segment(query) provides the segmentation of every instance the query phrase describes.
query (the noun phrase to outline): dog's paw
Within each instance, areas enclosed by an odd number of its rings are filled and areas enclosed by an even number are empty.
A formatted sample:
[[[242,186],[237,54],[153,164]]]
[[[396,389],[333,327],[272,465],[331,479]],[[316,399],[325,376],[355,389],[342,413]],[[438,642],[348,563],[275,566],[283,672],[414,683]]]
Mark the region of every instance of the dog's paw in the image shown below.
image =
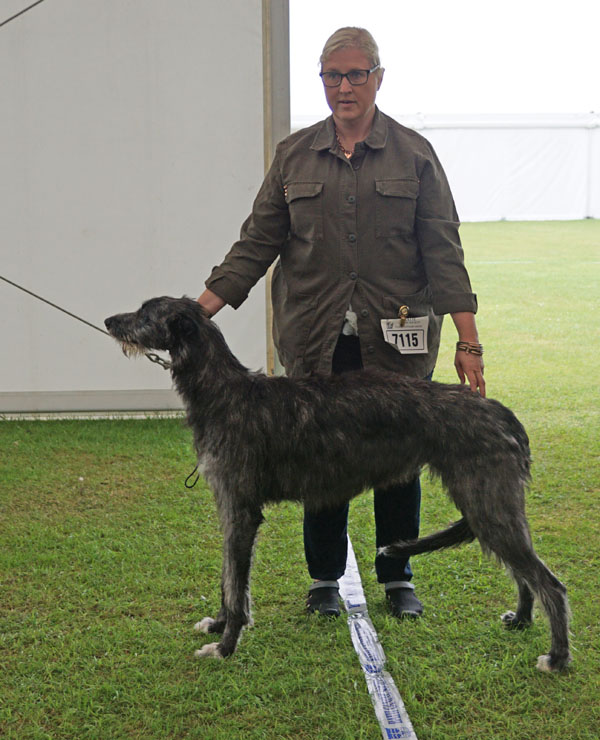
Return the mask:
[[[546,654],[538,657],[536,668],[542,672],[553,673],[557,673],[567,668],[571,662],[572,658],[569,654],[565,660],[555,661],[555,665],[552,665],[552,659],[550,654]]]
[[[194,625],[194,631],[208,633],[215,631],[210,628],[216,623],[214,619],[209,617],[205,617]]]
[[[219,650],[219,643],[211,643],[204,646],[200,649],[195,651],[194,656],[197,658],[211,657],[215,658],[222,659],[223,657]]]
[[[539,671],[551,673],[555,671],[550,664],[550,655],[546,654],[538,657],[536,667]]]
[[[503,625],[507,628],[512,628],[515,626],[516,618],[516,613],[513,611],[508,611],[501,616],[501,621]]]
[[[527,620],[519,619],[514,611],[509,611],[501,616],[501,620],[504,627],[508,629],[525,629],[531,625],[531,621]]]

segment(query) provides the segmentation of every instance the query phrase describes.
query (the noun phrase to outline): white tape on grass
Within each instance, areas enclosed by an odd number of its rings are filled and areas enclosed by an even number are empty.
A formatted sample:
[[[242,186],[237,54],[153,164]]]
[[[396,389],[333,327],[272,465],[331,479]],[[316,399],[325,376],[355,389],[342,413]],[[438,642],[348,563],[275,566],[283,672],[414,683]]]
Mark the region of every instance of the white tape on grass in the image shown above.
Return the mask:
[[[416,736],[400,695],[390,674],[384,670],[385,655],[374,627],[368,615],[367,605],[352,544],[348,537],[348,555],[345,575],[339,580],[341,596],[345,604],[348,615],[348,623],[353,644],[358,656],[384,740],[395,740],[399,739],[418,740]]]

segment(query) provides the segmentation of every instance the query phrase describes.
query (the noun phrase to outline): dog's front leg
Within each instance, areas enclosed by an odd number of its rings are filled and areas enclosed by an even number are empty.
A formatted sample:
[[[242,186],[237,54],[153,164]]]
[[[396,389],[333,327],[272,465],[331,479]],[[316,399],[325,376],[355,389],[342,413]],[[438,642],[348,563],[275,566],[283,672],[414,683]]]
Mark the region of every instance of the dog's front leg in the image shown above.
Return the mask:
[[[206,617],[195,624],[194,629],[199,632],[203,632],[209,634],[215,633],[221,635],[224,631],[227,619],[226,612],[223,602],[223,591],[222,589],[221,607],[216,618]]]
[[[195,627],[206,632],[223,634],[220,642],[208,644],[196,652],[197,657],[211,656],[216,657],[226,657],[235,651],[243,627],[251,622],[249,583],[253,549],[258,528],[263,519],[260,510],[252,509],[243,509],[234,512],[230,511],[222,512],[224,544],[222,580],[222,607],[216,619],[205,618]]]

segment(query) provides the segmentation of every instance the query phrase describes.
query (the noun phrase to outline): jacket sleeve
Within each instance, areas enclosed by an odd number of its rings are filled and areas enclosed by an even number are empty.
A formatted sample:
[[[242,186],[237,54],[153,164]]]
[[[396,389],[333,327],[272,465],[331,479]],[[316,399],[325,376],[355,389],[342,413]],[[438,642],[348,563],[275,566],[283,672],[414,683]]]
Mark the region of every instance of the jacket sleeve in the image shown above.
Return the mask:
[[[279,254],[288,236],[290,223],[288,209],[285,199],[280,167],[281,147],[279,146],[271,166],[254,202],[251,214],[242,225],[239,239],[232,247],[221,264],[213,268],[205,286],[236,309],[244,302],[252,288],[266,272]]]
[[[464,256],[458,231],[460,223],[448,182],[442,167],[433,149],[430,146],[430,156],[425,159],[420,176],[420,191],[417,203],[416,222],[416,231],[428,281],[432,291],[434,312],[439,315],[464,311],[477,312],[477,298],[472,292],[469,277],[464,264]]]

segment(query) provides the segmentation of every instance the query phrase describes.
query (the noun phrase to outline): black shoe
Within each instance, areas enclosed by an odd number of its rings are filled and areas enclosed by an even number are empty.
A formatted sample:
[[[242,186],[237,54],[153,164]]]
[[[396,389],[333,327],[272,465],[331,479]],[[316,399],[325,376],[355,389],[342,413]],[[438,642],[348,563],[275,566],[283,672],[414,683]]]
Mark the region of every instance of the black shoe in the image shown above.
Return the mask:
[[[307,613],[313,613],[318,612],[320,615],[332,617],[340,617],[339,594],[339,587],[337,581],[317,581],[309,589],[306,605]]]
[[[390,584],[386,584],[386,597],[390,605],[392,615],[398,619],[410,618],[415,619],[420,617],[423,612],[423,605],[414,593],[414,586],[408,582],[402,582],[402,585],[395,586],[391,588],[387,588]]]

